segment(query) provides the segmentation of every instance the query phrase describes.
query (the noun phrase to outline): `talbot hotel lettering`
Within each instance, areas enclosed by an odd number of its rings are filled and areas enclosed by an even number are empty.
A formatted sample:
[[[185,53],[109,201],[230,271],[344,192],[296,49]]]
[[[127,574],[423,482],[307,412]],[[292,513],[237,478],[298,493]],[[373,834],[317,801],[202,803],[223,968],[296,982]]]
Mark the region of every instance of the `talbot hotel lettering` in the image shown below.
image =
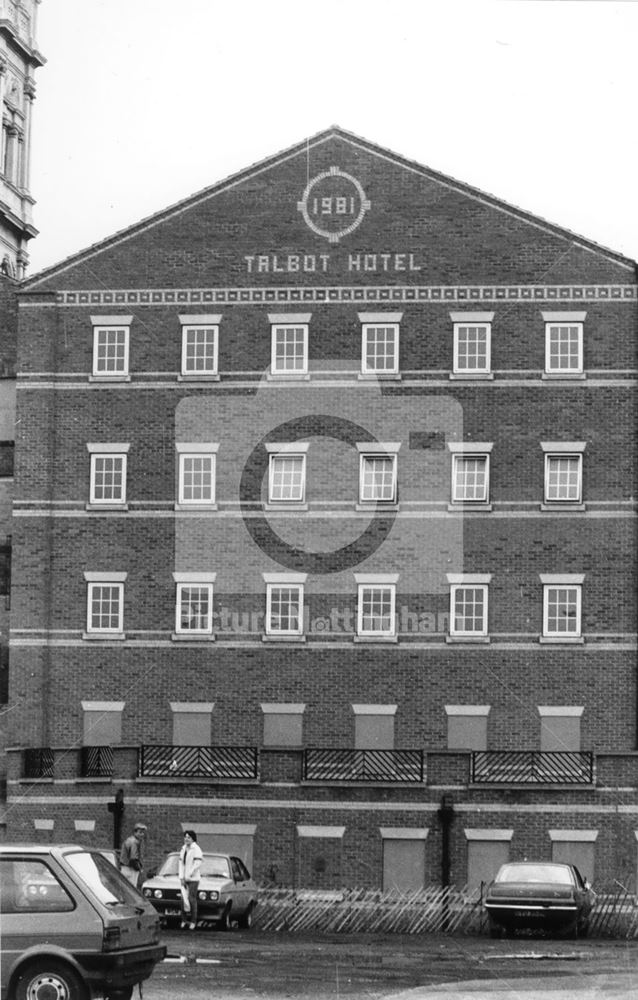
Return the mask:
[[[421,264],[417,262],[417,255],[411,252],[379,252],[375,253],[348,253],[345,257],[322,253],[318,254],[268,254],[246,255],[245,259],[248,274],[327,273],[332,270],[346,269],[348,273],[401,272],[416,272],[421,270]]]

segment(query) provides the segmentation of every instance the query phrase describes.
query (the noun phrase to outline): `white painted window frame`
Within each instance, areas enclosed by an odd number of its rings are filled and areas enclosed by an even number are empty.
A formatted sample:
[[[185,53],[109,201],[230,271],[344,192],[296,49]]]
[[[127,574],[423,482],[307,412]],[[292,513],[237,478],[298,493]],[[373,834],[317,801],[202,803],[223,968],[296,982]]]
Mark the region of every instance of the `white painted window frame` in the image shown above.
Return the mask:
[[[179,317],[182,333],[181,358],[181,376],[186,379],[192,379],[218,377],[219,333],[219,326],[222,318],[221,314],[210,315],[192,314],[194,315],[182,314]],[[213,359],[212,367],[201,369],[189,368],[187,363],[188,359],[188,342],[190,331],[204,331],[211,330],[213,339],[212,350]]]
[[[584,574],[541,574],[540,578],[543,586],[543,626],[541,641],[556,643],[578,643],[583,642],[582,627],[582,594],[584,579]],[[558,589],[574,590],[575,599],[576,615],[575,619],[576,627],[572,632],[550,631],[548,621],[550,596],[551,592]]]
[[[129,443],[92,443],[87,443],[87,447],[90,457],[89,509],[93,508],[106,509],[127,509],[127,458],[130,447]],[[98,459],[119,459],[122,464],[121,474],[122,478],[122,496],[118,499],[105,499],[96,497],[96,479],[97,473],[96,466]]]
[[[376,639],[380,640],[397,639],[396,623],[396,590],[399,574],[354,574],[358,589],[357,602],[357,637],[368,641]],[[387,629],[366,629],[363,624],[364,618],[364,599],[369,592],[384,592],[388,594],[390,599],[390,610],[389,614],[390,624]]]
[[[121,381],[130,379],[129,363],[130,351],[130,327],[133,319],[132,315],[117,315],[113,316],[90,316],[93,329],[92,366],[91,380],[100,381]],[[124,334],[124,351],[122,361],[122,367],[113,371],[107,371],[99,368],[99,349],[103,335],[110,333]]]

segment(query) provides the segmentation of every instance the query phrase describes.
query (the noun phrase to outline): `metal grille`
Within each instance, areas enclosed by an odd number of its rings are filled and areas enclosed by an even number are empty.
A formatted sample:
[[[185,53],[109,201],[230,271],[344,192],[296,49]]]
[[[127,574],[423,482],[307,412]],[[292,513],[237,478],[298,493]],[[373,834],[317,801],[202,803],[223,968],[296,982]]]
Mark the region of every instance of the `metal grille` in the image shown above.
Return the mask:
[[[54,754],[52,749],[48,748],[29,748],[24,751],[24,774],[25,778],[53,778],[54,774]]]
[[[487,783],[560,784],[564,783],[589,784],[593,782],[593,754],[588,752],[492,751],[472,752],[472,771],[471,780],[475,783]]]
[[[139,750],[138,773],[139,777],[163,777],[167,776],[225,778],[237,779],[242,778],[255,779],[257,775],[257,750],[253,747],[171,746],[167,745],[142,745]]]
[[[81,772],[83,777],[111,777],[113,774],[114,756],[112,747],[108,746],[86,746],[82,747],[81,760]]]
[[[309,748],[304,752],[304,780],[375,781],[380,782],[424,782],[424,753],[420,750],[389,750],[335,749]]]

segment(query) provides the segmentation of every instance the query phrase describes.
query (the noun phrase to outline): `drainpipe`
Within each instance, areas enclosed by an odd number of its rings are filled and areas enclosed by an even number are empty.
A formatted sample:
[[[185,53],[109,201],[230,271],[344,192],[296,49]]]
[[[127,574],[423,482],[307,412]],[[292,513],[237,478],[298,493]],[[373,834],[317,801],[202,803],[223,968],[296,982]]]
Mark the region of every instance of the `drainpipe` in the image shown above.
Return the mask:
[[[113,845],[114,849],[119,850],[121,843],[121,836],[122,822],[124,810],[124,796],[123,789],[118,789],[113,802],[109,802],[107,806],[108,811],[113,815]]]
[[[438,815],[441,825],[442,836],[441,851],[441,885],[444,890],[449,889],[450,883],[451,861],[451,827],[455,817],[452,795],[448,793],[442,796]],[[443,901],[443,929],[447,931],[449,922],[449,893],[445,891]]]

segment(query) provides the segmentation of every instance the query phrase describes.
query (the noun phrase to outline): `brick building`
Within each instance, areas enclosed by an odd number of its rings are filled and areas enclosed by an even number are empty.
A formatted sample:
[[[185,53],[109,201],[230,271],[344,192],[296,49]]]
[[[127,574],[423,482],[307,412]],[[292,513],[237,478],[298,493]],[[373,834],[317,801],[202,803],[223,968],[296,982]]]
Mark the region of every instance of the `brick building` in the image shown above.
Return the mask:
[[[484,880],[507,856],[571,857],[600,887],[616,878],[635,887],[638,863],[636,624],[636,271],[633,261],[335,127],[186,200],[26,281],[20,299],[11,669],[9,836],[111,841],[114,795],[123,792],[125,827],[138,817],[148,823],[151,858],[180,842],[183,826],[196,828],[203,846],[236,847],[259,878],[306,886],[413,886],[449,878],[455,884]]]

